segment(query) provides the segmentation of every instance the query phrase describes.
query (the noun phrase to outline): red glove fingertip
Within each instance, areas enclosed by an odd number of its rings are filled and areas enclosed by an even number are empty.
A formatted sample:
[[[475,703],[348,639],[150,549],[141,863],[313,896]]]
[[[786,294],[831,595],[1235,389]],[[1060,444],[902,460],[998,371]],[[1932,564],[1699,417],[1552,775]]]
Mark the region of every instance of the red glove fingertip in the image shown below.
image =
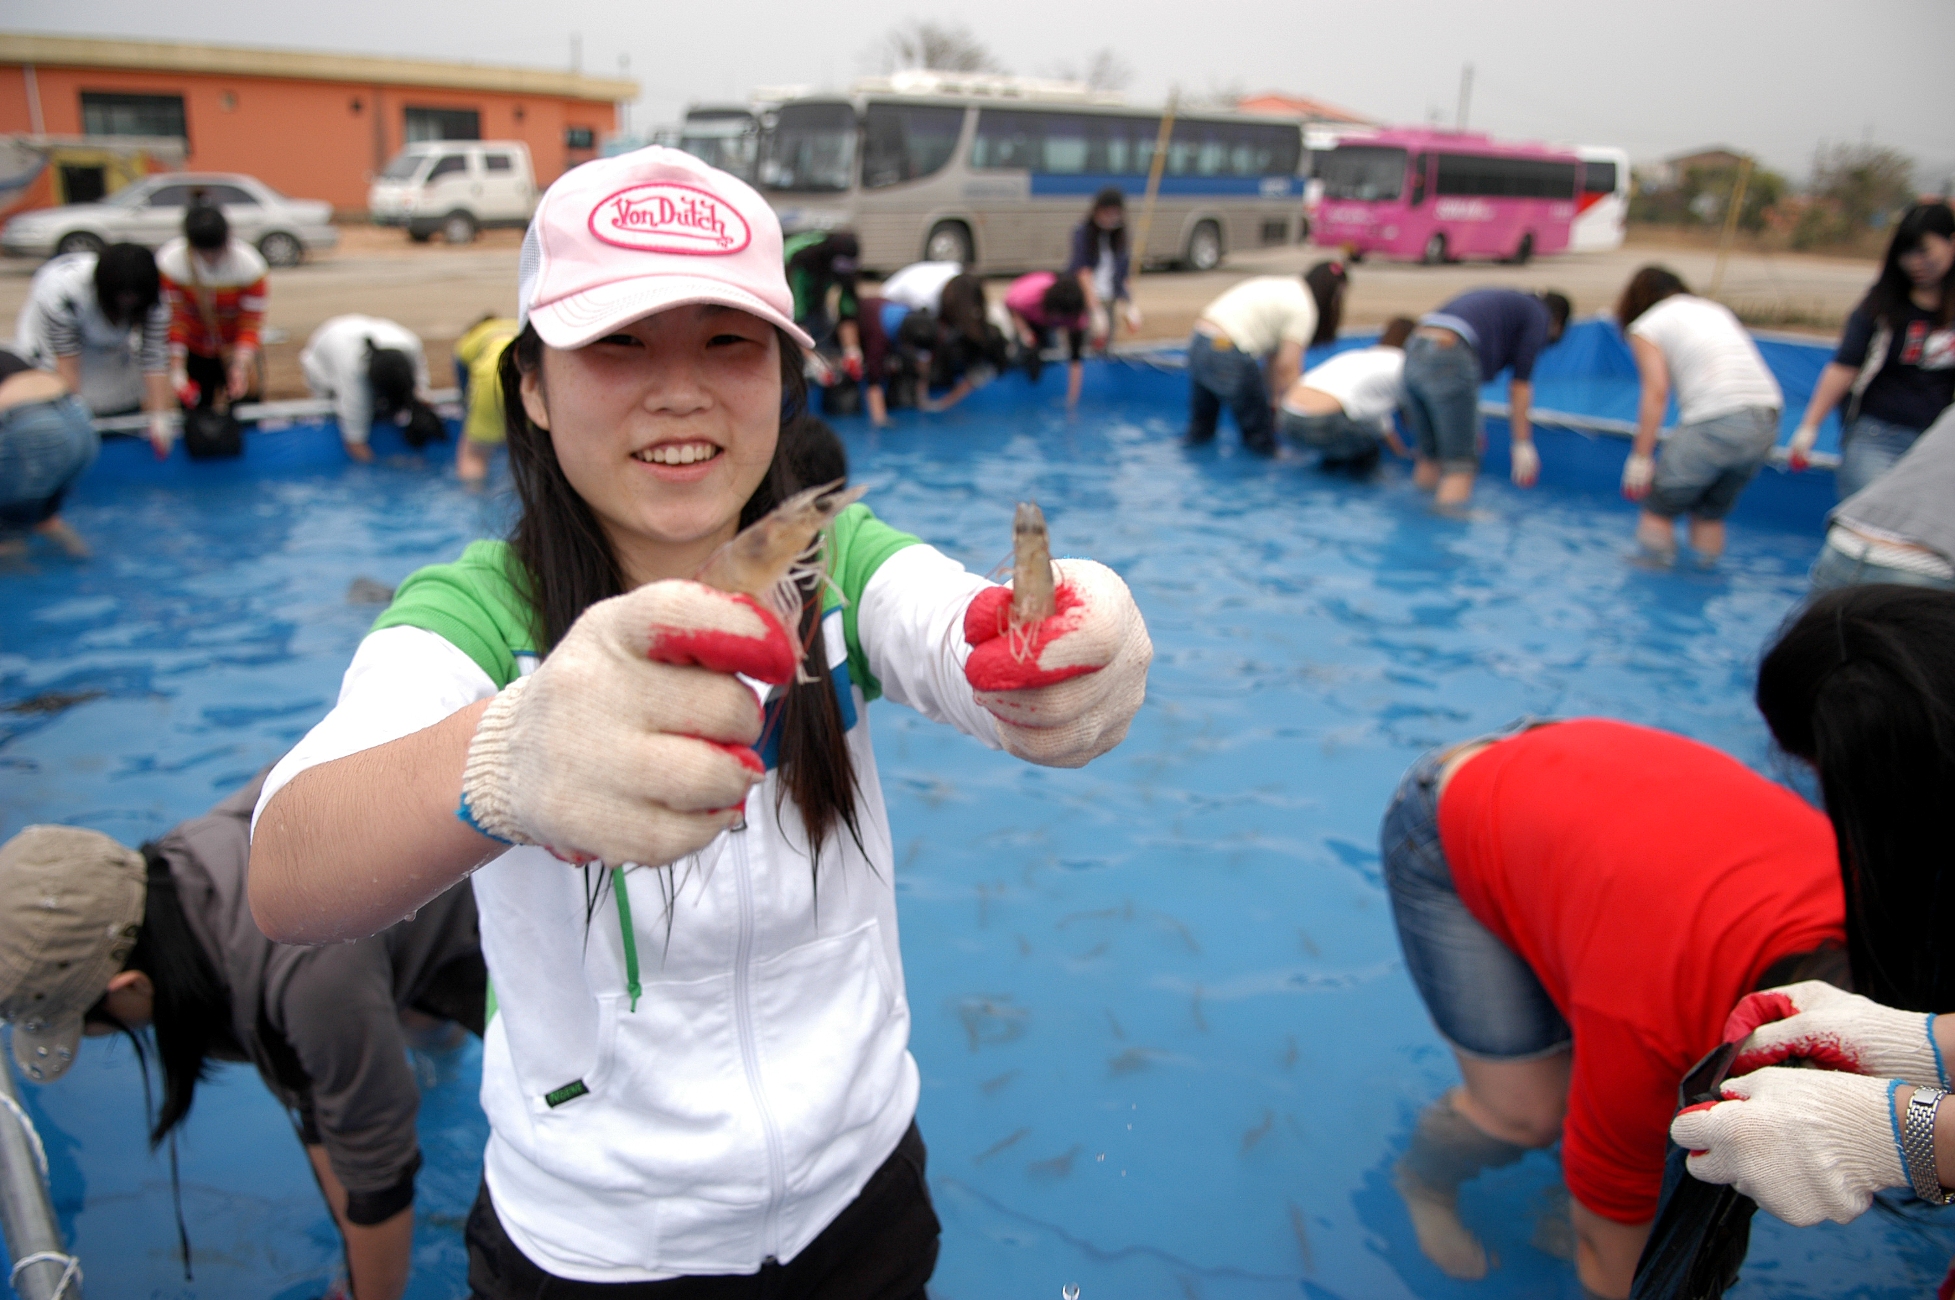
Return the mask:
[[[1787,993],[1776,991],[1750,993],[1740,1001],[1727,1018],[1724,1028],[1722,1041],[1729,1043],[1740,1042],[1761,1026],[1791,1017],[1799,1013],[1799,1009]]]
[[[968,645],[976,646],[1003,635],[1008,625],[1012,593],[1009,587],[993,586],[980,591],[966,608],[964,619],[964,637]]]
[[[766,769],[763,761],[755,750],[745,745],[699,738],[705,743],[723,751],[753,773],[764,776]]]
[[[760,617],[767,630],[759,637],[729,632],[719,629],[654,627],[648,640],[647,657],[654,661],[684,666],[698,666],[717,672],[742,674],[768,684],[784,684],[793,678],[798,658],[795,647],[775,613],[745,594],[728,594],[728,598],[747,606]]]

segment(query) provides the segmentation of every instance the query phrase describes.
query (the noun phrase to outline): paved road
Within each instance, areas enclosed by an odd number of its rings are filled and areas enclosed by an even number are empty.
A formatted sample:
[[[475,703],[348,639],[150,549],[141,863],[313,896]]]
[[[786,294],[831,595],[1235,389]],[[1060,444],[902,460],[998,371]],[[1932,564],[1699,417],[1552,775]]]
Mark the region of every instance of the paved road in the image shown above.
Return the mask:
[[[301,267],[273,272],[269,325],[283,335],[267,349],[271,397],[303,396],[295,355],[313,328],[335,314],[358,312],[396,319],[425,338],[436,384],[448,381],[444,360],[453,340],[484,312],[513,312],[519,238],[513,231],[490,232],[472,246],[412,245],[397,231],[351,227],[339,249]],[[1396,314],[1414,315],[1467,288],[1489,284],[1567,292],[1580,315],[1608,310],[1634,268],[1661,259],[1694,286],[1708,287],[1715,255],[1695,248],[1632,246],[1606,253],[1566,255],[1519,268],[1481,263],[1434,267],[1368,261],[1353,267],[1346,325],[1376,325]],[[1741,309],[1793,312],[1831,328],[1863,294],[1878,268],[1866,260],[1743,253],[1730,258],[1721,297]],[[1296,274],[1326,254],[1321,250],[1294,247],[1235,255],[1215,273],[1152,273],[1139,279],[1137,294],[1145,319],[1140,339],[1184,338],[1201,307],[1246,274]],[[0,259],[0,335],[19,309],[35,265],[20,259]]]

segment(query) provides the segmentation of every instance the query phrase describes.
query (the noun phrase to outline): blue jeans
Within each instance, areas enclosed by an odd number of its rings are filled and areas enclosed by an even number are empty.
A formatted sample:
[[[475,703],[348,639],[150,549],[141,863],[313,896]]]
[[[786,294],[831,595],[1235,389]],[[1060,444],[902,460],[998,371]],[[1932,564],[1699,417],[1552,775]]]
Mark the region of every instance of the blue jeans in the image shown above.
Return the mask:
[[[1407,341],[1403,381],[1405,393],[1403,408],[1419,459],[1437,461],[1443,473],[1476,472],[1480,461],[1479,366],[1475,350],[1462,339],[1447,346],[1429,336],[1416,333]]]
[[[1945,590],[1955,590],[1955,580],[1895,568],[1848,555],[1829,543],[1823,546],[1810,574],[1811,591],[1815,594],[1851,585],[1890,584],[1914,586]]]
[[[1278,416],[1278,429],[1285,439],[1293,443],[1319,452],[1323,463],[1347,462],[1377,455],[1382,445],[1382,437],[1377,423],[1357,421],[1342,413],[1310,415],[1284,410]]]
[[[1678,427],[1663,444],[1651,490],[1642,506],[1650,513],[1669,520],[1688,513],[1694,519],[1713,521],[1725,519],[1745,487],[1752,481],[1775,445],[1779,428],[1779,411],[1774,407],[1751,407]]]
[[[21,532],[57,515],[64,494],[96,458],[100,444],[87,408],[72,395],[50,400],[25,403],[0,411],[0,534]]]
[[[1190,420],[1186,436],[1190,443],[1204,443],[1215,439],[1221,408],[1225,405],[1234,413],[1245,447],[1263,454],[1275,453],[1274,417],[1267,385],[1259,360],[1230,346],[1219,346],[1204,333],[1193,333],[1188,348],[1188,370],[1191,386]]]
[[[1843,500],[1867,486],[1893,466],[1914,444],[1922,430],[1860,414],[1842,430],[1840,461],[1835,476],[1838,498]]]
[[[1427,752],[1405,773],[1380,826],[1383,870],[1407,968],[1441,1035],[1464,1055],[1489,1060],[1528,1060],[1555,1053],[1573,1040],[1571,1031],[1531,968],[1472,915],[1458,895],[1440,842],[1438,780],[1444,757],[1457,745]],[[1499,740],[1541,723],[1525,717],[1500,733],[1480,739]]]

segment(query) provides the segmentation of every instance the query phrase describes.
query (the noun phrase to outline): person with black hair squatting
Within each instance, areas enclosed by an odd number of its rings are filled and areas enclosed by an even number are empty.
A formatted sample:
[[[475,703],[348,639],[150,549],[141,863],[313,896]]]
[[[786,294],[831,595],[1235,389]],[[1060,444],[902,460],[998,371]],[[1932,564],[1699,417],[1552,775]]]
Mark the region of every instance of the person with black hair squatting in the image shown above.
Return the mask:
[[[1042,766],[1081,766],[1121,741],[1142,701],[1152,649],[1142,618],[1121,578],[1087,559],[1053,562],[1056,613],[1030,625],[995,615],[998,587],[875,516],[837,483],[801,481],[834,458],[800,446],[804,334],[794,323],[777,219],[754,189],[685,153],[656,147],[582,165],[556,181],[537,208],[521,258],[521,333],[502,360],[510,466],[520,508],[508,542],[475,542],[458,560],[411,575],[354,656],[335,708],[269,776],[257,815],[250,889],[258,922],[277,939],[323,944],[374,932],[471,874],[497,1007],[485,1035],[482,1097],[491,1127],[482,1188],[466,1230],[475,1297],[840,1296],[920,1300],[937,1256],[897,929],[895,860],[868,727],[868,703],[883,695]]]

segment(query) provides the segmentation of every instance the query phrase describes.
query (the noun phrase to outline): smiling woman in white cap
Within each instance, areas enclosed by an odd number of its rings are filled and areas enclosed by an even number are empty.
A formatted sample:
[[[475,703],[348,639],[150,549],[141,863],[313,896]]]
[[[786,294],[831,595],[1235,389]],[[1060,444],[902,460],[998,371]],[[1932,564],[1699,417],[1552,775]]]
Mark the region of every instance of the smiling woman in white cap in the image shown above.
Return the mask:
[[[468,1224],[471,1290],[478,1297],[921,1297],[937,1253],[938,1224],[925,1186],[895,902],[895,862],[867,724],[867,703],[883,694],[1033,763],[1078,767],[1121,741],[1142,699],[1152,646],[1124,582],[1090,560],[1056,564],[1059,614],[1033,627],[1015,659],[998,633],[1005,592],[854,504],[837,517],[793,635],[755,602],[688,581],[715,550],[796,488],[802,363],[776,218],[753,189],[681,152],[652,148],[575,168],[545,194],[525,242],[519,290],[524,329],[503,360],[511,470],[522,508],[508,543],[474,543],[457,562],[411,575],[354,656],[335,708],[271,774],[256,818],[252,904],[267,933],[292,942],[330,942],[373,932],[471,872],[498,1009],[485,1036],[482,1097],[491,1127],[481,1194]]]

